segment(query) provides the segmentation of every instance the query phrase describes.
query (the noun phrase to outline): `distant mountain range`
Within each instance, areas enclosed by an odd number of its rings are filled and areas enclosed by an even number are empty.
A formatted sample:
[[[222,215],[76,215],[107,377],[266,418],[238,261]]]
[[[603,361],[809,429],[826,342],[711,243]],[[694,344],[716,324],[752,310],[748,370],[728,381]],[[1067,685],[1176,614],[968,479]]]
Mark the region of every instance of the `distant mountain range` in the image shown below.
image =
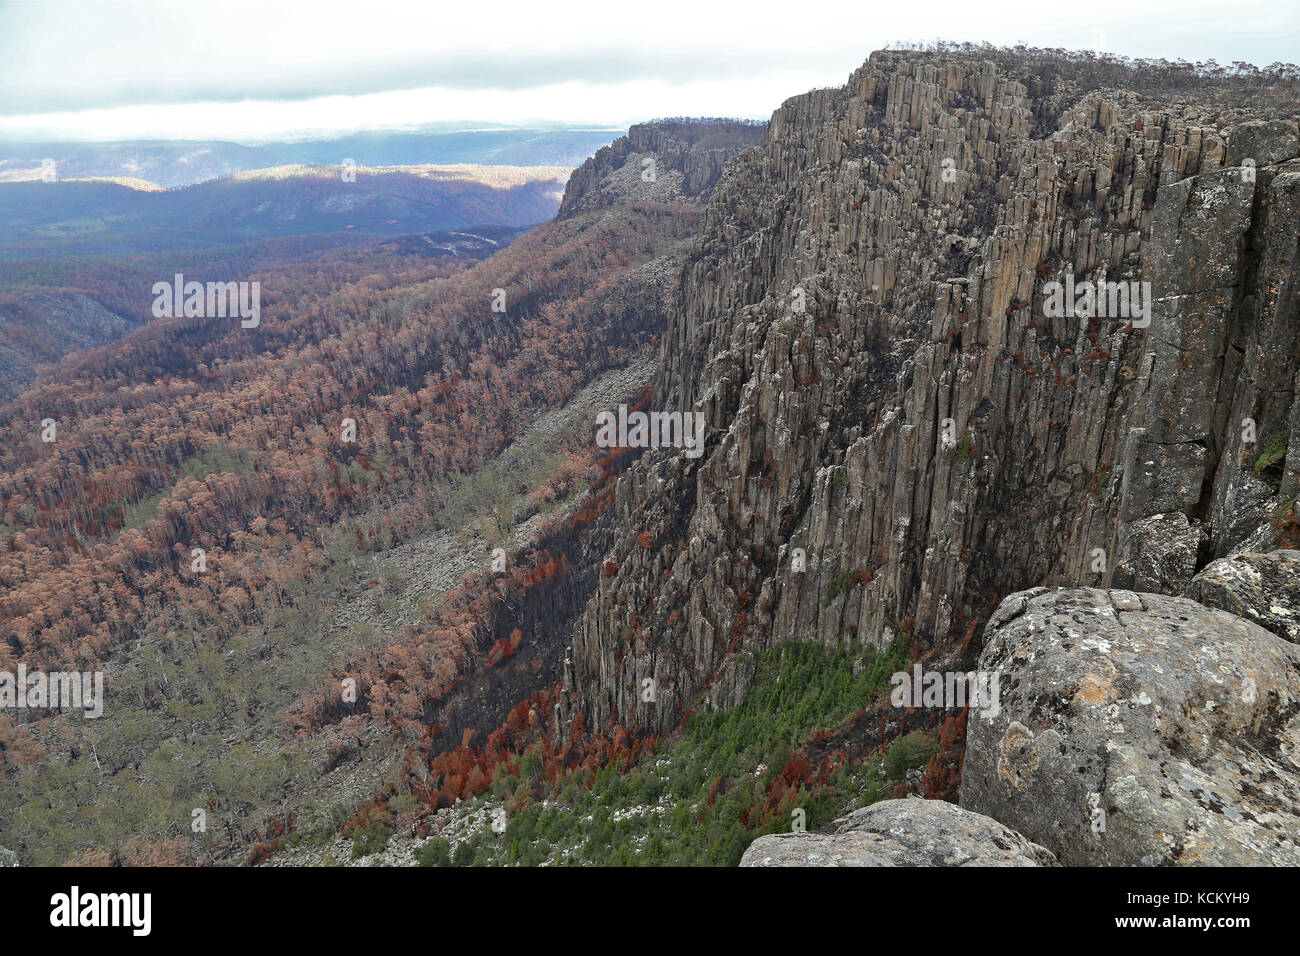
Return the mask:
[[[209,280],[259,279],[270,269],[299,265],[350,280],[368,272],[389,273],[413,261],[442,275],[509,243],[520,232],[555,216],[571,170],[562,166],[527,167],[452,165],[383,168],[296,165],[238,173],[188,187],[165,190],[135,179],[93,179],[0,183],[0,400],[32,382],[38,366],[75,351],[111,341],[149,320],[152,283],[179,271]]]
[[[234,173],[292,164],[340,164],[348,158],[361,166],[402,166],[426,164],[536,165],[578,166],[597,149],[613,141],[622,130],[563,127],[522,128],[439,124],[414,131],[392,132],[363,132],[335,138],[249,145],[217,141],[42,142],[0,141],[0,182],[42,179],[42,162],[53,160],[57,178],[134,178],[166,187],[186,186]]]
[[[479,226],[524,227],[551,219],[558,208],[571,169],[560,166],[528,167],[452,165],[384,168],[299,165],[239,173],[181,189],[163,190],[137,180],[101,180],[0,183],[0,260],[172,251],[248,243],[268,238],[346,232],[382,237]]]

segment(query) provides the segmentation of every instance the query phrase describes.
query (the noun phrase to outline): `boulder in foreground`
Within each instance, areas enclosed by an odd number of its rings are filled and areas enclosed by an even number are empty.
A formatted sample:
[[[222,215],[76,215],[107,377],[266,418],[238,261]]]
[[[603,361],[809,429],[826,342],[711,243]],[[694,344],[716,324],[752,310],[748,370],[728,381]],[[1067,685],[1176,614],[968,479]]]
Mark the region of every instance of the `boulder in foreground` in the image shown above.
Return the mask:
[[[881,866],[1048,866],[1057,864],[1051,853],[991,819],[943,801],[910,798],[883,801],[853,812],[833,822],[826,831],[767,835],[758,838],[744,854],[740,866],[756,867],[820,866],[824,867]]]
[[[1065,865],[1300,865],[1300,648],[1243,618],[1178,597],[1091,589],[1037,589],[1008,596],[989,621],[979,668],[1001,673],[1001,707],[992,717],[971,713],[962,775],[961,806],[993,817],[1053,851]]]

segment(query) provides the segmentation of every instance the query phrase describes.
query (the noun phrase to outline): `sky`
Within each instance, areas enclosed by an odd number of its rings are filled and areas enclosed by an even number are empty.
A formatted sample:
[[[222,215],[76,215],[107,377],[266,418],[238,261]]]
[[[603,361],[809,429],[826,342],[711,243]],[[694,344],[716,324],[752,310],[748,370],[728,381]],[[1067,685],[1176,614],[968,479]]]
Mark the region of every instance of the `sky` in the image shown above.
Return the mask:
[[[1084,6],[1044,2],[946,2],[706,0],[554,0],[550,3],[365,0],[170,0],[0,0],[0,139],[214,139],[250,143],[448,122],[521,125],[560,124],[616,129],[650,118],[679,115],[766,118],[788,97],[815,87],[840,86],[873,50],[902,41],[949,40],[1098,50],[1132,57],[1253,62],[1295,61],[1300,50],[1300,4],[1292,0],[1092,0]]]

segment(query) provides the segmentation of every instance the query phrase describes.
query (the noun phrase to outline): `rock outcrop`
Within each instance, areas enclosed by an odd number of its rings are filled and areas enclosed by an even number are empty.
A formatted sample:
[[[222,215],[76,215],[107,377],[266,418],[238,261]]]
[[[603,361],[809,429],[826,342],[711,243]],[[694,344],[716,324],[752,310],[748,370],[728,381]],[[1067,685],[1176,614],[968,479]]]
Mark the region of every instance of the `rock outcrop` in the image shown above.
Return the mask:
[[[663,121],[630,126],[628,134],[599,150],[570,176],[557,218],[566,219],[582,211],[605,208],[623,201],[662,202],[702,202],[707,200],[726,163],[737,151],[761,143],[764,125],[731,120]]]
[[[970,716],[962,776],[961,806],[992,817],[1052,851],[1065,865],[1300,865],[1300,649],[1241,617],[1179,597],[1093,589],[1036,589],[1008,596],[988,623],[979,668],[1000,675],[1002,691],[997,714]]]
[[[1280,550],[1265,554],[1237,554],[1211,562],[1194,577],[1183,595],[1209,607],[1221,609],[1248,620],[1293,643],[1300,643],[1300,551]]]
[[[77,350],[90,348],[121,337],[137,324],[138,320],[114,313],[99,301],[83,294],[21,289],[0,300],[0,326],[4,327],[3,339],[0,343],[0,400],[11,398],[34,380],[38,366],[53,362]]]
[[[1294,122],[1251,123],[1227,135],[1228,158],[1258,152],[1252,164],[1204,172],[1161,187],[1156,199],[1149,248],[1143,256],[1154,299],[1150,329],[1140,350],[1121,468],[1116,545],[1122,566],[1131,552],[1151,550],[1144,523],[1152,516],[1183,516],[1208,539],[1197,564],[1241,546],[1266,547],[1273,536],[1269,517],[1286,496],[1294,498],[1296,457],[1279,455],[1275,479],[1258,459],[1275,442],[1283,454],[1293,419],[1300,420],[1294,389],[1300,333],[1297,321],[1297,230],[1300,226],[1300,161],[1294,160]],[[1143,590],[1181,589],[1158,574],[1144,573],[1140,561],[1134,573],[1116,575],[1114,584]],[[1172,550],[1186,552],[1189,533],[1169,538]]]
[[[879,802],[834,821],[825,831],[760,836],[743,855],[741,867],[824,866],[1056,866],[1054,854],[993,820],[946,802],[934,800],[904,799]]]

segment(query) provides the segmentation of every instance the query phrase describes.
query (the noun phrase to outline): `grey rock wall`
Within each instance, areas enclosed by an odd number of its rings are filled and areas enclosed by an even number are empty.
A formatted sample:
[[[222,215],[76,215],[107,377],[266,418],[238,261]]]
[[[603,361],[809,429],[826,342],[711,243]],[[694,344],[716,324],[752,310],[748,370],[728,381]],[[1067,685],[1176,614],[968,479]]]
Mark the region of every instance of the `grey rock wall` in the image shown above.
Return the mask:
[[[744,655],[783,639],[883,644],[901,627],[919,648],[945,652],[1010,594],[1038,584],[1180,591],[1205,563],[1273,534],[1269,521],[1296,486],[1300,454],[1289,453],[1272,474],[1258,474],[1241,446],[1241,418],[1254,417],[1257,448],[1281,427],[1300,448],[1300,403],[1296,403],[1296,106],[1207,85],[1149,91],[1133,76],[1131,89],[1072,65],[1022,64],[1004,57],[887,52],[875,54],[843,87],[793,97],[774,113],[760,146],[740,153],[720,170],[700,231],[680,271],[662,351],[655,407],[700,412],[707,422],[707,453],[695,460],[673,449],[647,453],[619,482],[613,519],[615,576],[603,579],[577,624],[557,720],[560,730],[581,710],[590,729],[621,724],[643,732],[670,730],[693,706],[732,706],[747,688]],[[1067,281],[1151,282],[1151,326],[1135,328],[1129,319],[1048,315],[1044,286]],[[655,703],[637,693],[647,676],[657,683]],[[791,570],[796,548],[804,550],[806,571]],[[1251,178],[1232,162],[1256,159]]]

